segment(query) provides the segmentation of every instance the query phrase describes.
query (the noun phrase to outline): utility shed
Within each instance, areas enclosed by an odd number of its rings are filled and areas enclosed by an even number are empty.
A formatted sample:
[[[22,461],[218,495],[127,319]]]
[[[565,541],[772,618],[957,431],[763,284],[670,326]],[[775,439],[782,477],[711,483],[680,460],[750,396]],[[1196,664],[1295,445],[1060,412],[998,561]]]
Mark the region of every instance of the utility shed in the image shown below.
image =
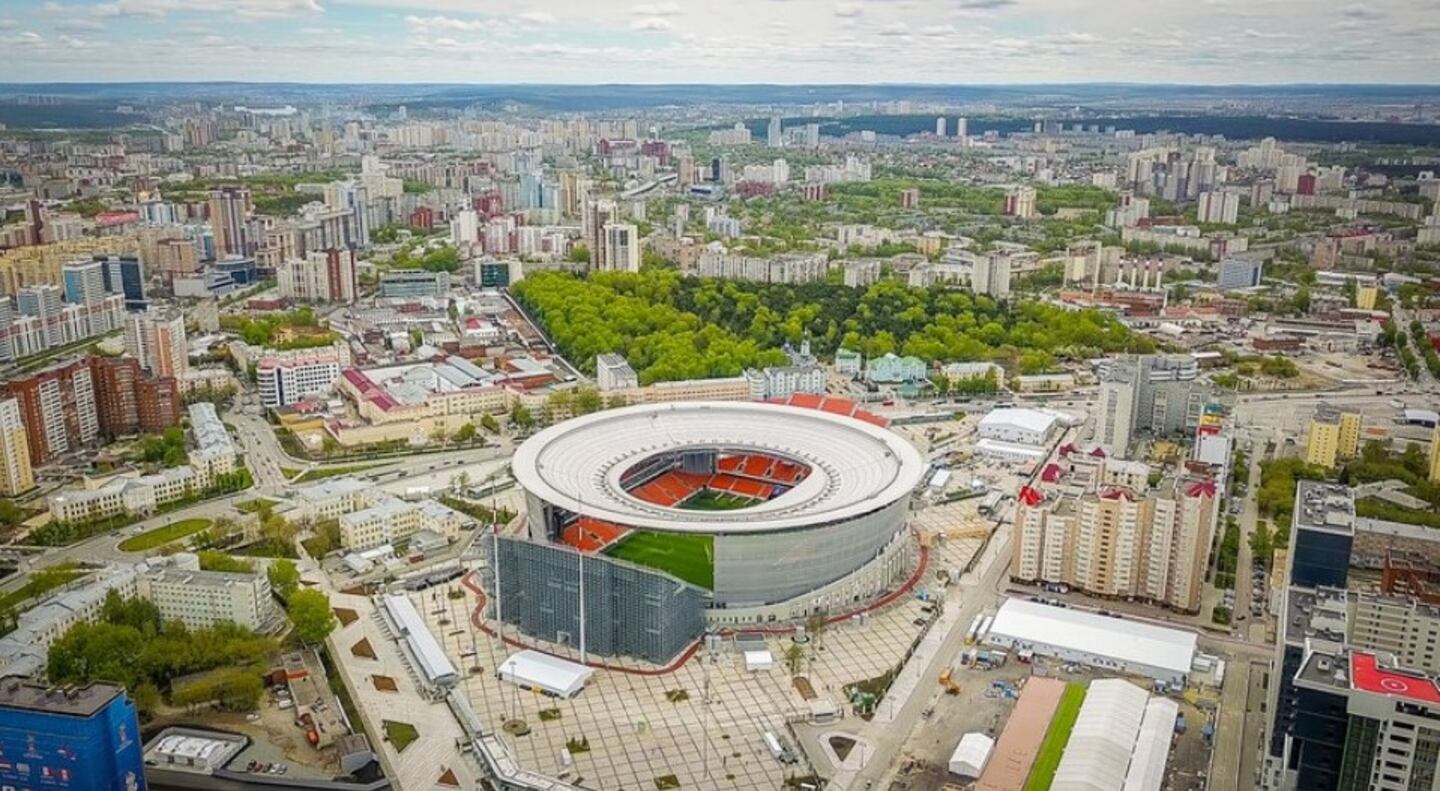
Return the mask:
[[[962,778],[975,779],[979,777],[988,762],[995,743],[993,739],[979,732],[972,732],[964,735],[949,759],[949,772]]]
[[[513,654],[500,665],[497,674],[499,678],[528,690],[536,690],[555,697],[572,698],[583,690],[593,672],[590,667],[532,650],[525,650]]]

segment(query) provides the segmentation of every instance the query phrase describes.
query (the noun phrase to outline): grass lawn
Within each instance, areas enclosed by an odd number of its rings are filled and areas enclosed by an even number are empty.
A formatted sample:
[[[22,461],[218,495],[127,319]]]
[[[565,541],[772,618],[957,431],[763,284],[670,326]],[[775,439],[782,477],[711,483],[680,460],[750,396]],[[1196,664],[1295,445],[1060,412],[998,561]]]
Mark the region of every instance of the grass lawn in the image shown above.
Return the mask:
[[[755,500],[731,493],[719,492],[708,489],[702,489],[678,505],[682,509],[710,511],[722,511],[740,509],[754,504]]]
[[[713,589],[713,561],[714,549],[713,536],[649,532],[636,530],[606,551],[608,555],[663,571],[692,584],[708,589]]]
[[[119,545],[120,550],[130,552],[143,551],[156,548],[207,529],[213,524],[210,519],[187,519],[159,527],[125,539]]]
[[[1038,752],[1024,787],[1024,791],[1046,791],[1050,788],[1072,730],[1075,724],[1086,693],[1086,687],[1078,682],[1070,682],[1065,688]]]
[[[24,585],[6,594],[0,594],[0,610],[18,609],[19,605],[31,599],[39,599],[51,591],[74,580],[87,572],[77,568],[70,564],[61,564],[31,574],[30,578]]]
[[[387,739],[395,748],[397,753],[401,753],[412,743],[417,740],[419,735],[417,729],[411,724],[397,721],[383,720],[382,725]]]
[[[379,462],[381,463],[359,464],[329,468],[308,469],[292,482],[296,483],[302,483],[315,481],[327,478],[349,475],[384,465],[389,462]],[[295,470],[281,470],[289,477]]]
[[[237,503],[234,506],[236,509],[246,513],[255,513],[261,510],[267,504],[272,505],[277,501],[262,497]]]

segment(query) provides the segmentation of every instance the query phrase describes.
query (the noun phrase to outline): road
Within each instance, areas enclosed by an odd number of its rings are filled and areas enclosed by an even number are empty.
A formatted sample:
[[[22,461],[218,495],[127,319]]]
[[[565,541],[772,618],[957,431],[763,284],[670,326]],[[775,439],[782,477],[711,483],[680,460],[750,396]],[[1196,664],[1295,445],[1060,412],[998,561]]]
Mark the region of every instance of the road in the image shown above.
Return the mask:
[[[873,748],[862,769],[855,773],[842,772],[832,779],[831,789],[859,789],[886,786],[881,781],[893,776],[898,767],[897,758],[910,735],[921,720],[921,714],[935,688],[935,681],[943,670],[954,663],[962,648],[965,635],[974,616],[984,610],[992,610],[996,603],[995,591],[1009,566],[1010,554],[1010,534],[1008,526],[1002,526],[996,532],[977,567],[946,591],[946,606],[960,608],[939,648],[919,672],[919,679],[911,694],[902,701],[886,698],[886,706],[899,705],[891,710],[886,723],[878,715],[861,734]]]

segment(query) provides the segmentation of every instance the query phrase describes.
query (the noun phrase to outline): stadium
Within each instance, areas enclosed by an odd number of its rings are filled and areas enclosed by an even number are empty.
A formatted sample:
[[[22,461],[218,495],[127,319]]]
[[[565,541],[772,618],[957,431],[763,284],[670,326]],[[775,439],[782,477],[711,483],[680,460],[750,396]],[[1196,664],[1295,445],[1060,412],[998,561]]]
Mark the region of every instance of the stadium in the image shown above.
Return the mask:
[[[794,396],[788,403],[694,402],[641,405],[590,414],[552,426],[531,437],[517,450],[510,467],[526,498],[529,540],[605,561],[616,560],[659,571],[707,592],[706,609],[735,616],[708,620],[774,620],[801,612],[773,608],[780,603],[804,601],[803,611],[835,610],[884,590],[907,571],[908,542],[904,527],[912,493],[927,468],[919,452],[880,420],[842,399]]]

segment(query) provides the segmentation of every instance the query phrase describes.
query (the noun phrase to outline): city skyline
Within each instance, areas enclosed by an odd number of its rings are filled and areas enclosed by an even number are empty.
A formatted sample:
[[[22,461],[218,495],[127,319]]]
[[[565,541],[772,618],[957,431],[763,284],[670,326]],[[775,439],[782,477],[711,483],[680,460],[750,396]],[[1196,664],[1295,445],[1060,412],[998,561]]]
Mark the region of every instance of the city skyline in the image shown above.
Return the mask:
[[[1433,82],[1440,66],[1440,4],[1381,0],[1345,4],[1316,16],[1305,2],[1167,1],[1131,7],[1083,0],[751,0],[719,6],[664,1],[572,3],[540,0],[520,10],[495,3],[458,0],[226,0],[199,8],[182,0],[116,0],[107,3],[22,0],[0,11],[0,43],[18,56],[7,78],[14,81],[241,80],[310,82],[601,83],[919,83],[996,84],[1104,82],[1226,84]],[[144,57],[114,57],[122,44]]]

